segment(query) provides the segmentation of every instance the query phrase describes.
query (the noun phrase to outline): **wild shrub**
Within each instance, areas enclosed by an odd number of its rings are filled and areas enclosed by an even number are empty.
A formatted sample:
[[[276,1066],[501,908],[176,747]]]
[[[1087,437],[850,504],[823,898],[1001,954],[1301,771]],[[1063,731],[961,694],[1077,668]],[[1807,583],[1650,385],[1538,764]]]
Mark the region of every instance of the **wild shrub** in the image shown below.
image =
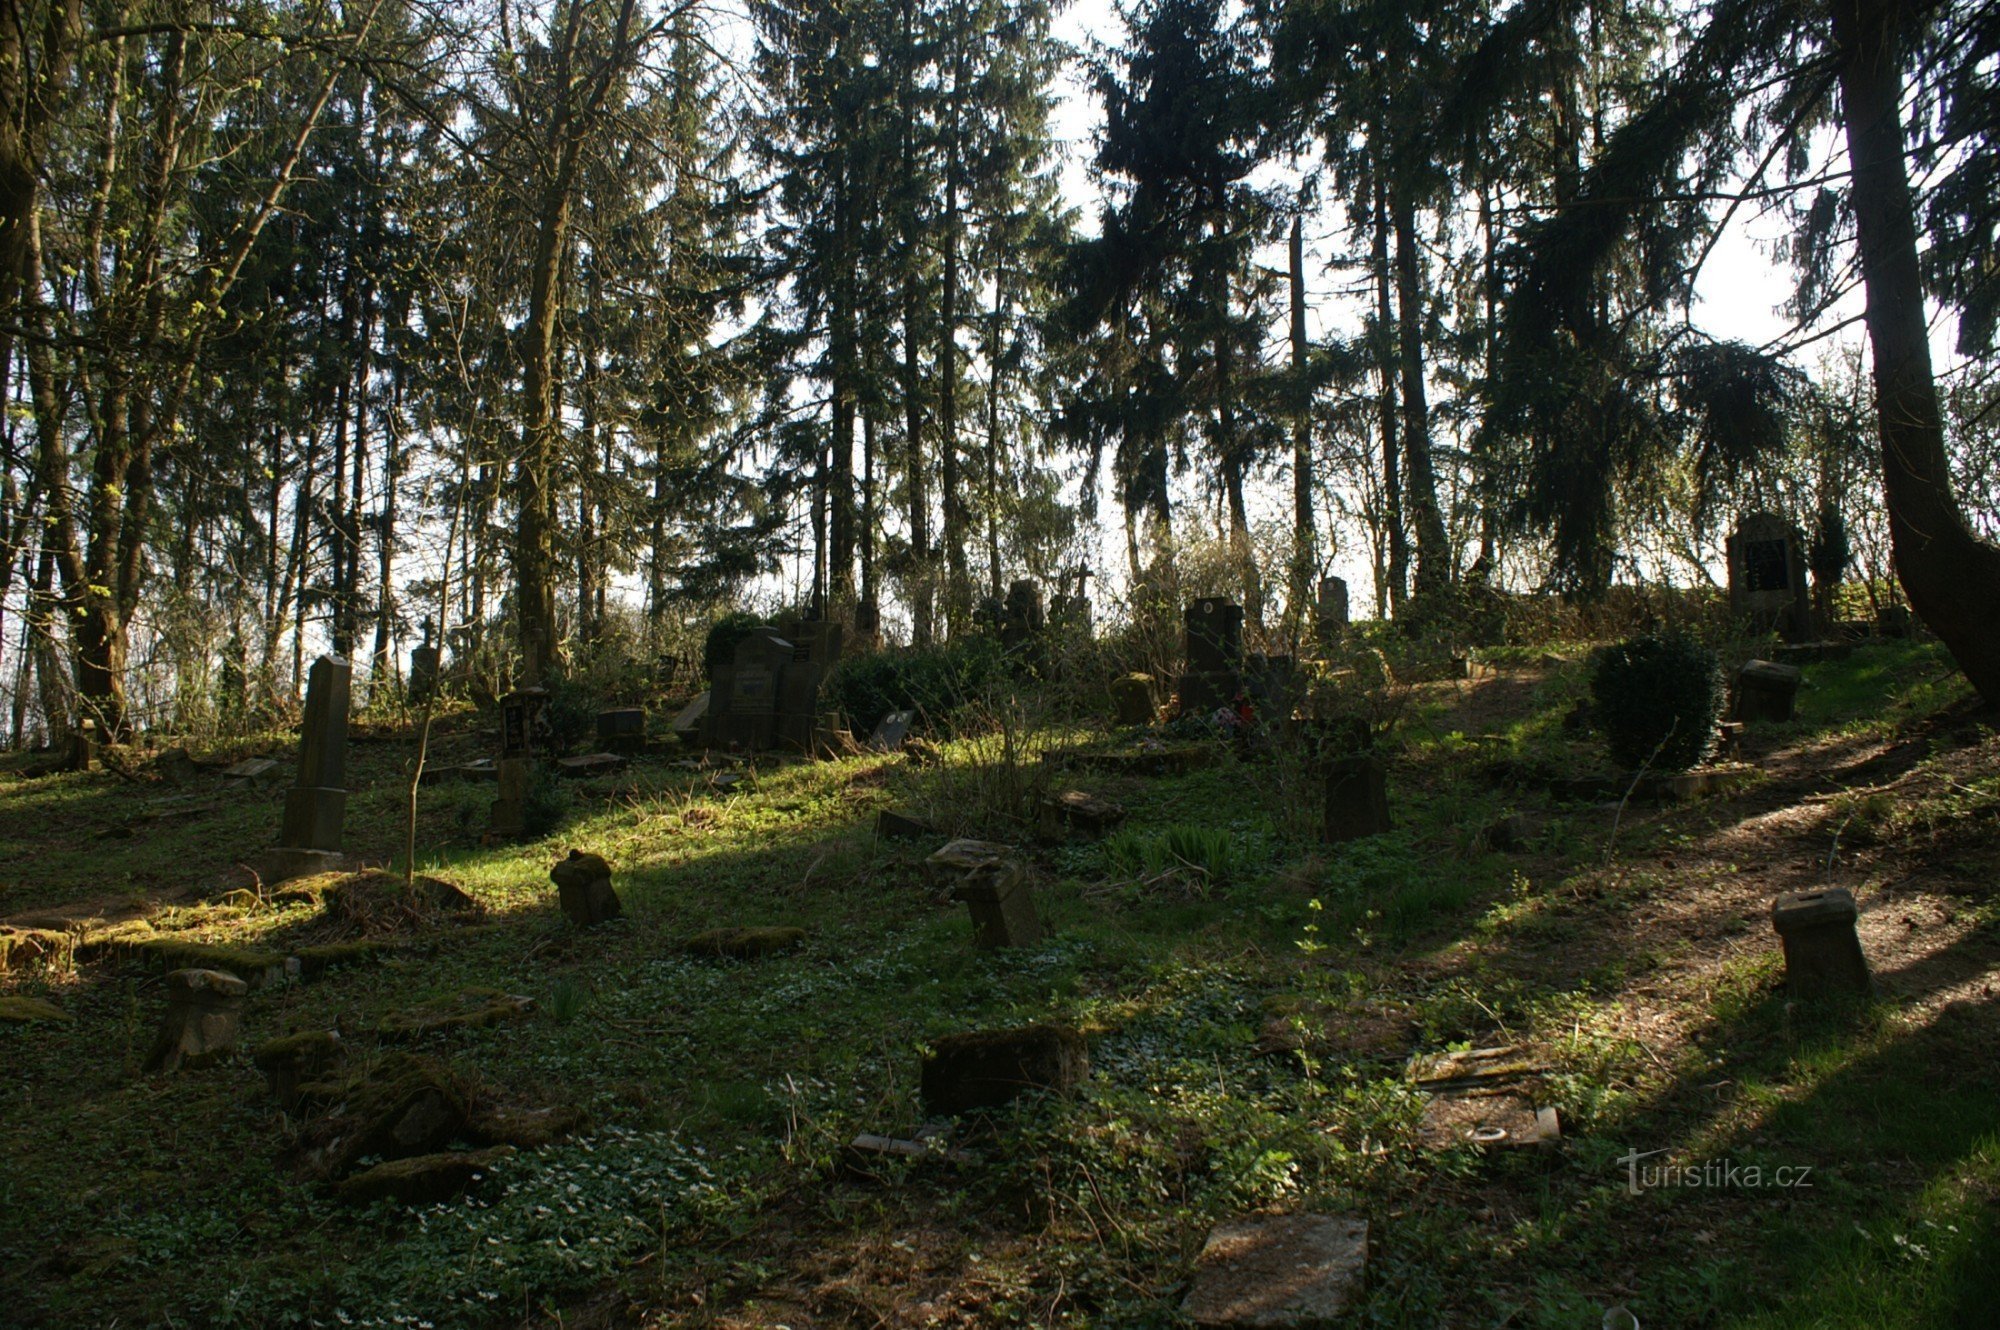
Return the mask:
[[[1591,682],[1595,721],[1606,736],[1612,758],[1624,769],[1682,770],[1700,762],[1711,750],[1725,697],[1720,660],[1714,651],[1686,634],[1644,635],[1603,649],[1597,656]]]
[[[1004,655],[997,640],[978,634],[944,646],[878,652],[849,658],[839,663],[822,686],[822,697],[841,709],[854,733],[866,734],[891,710],[916,710],[936,720],[982,697],[991,686],[1008,678]]]

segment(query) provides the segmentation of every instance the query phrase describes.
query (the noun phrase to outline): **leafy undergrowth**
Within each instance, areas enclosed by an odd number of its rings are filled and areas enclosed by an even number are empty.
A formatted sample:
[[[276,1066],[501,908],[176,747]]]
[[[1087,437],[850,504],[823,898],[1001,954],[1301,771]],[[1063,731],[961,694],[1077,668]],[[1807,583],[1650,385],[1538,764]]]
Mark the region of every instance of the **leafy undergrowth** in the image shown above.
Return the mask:
[[[1178,776],[1067,775],[1132,813],[1113,840],[1034,849],[1046,941],[1018,952],[974,952],[963,907],[940,902],[920,865],[932,842],[875,841],[878,809],[951,804],[970,830],[1009,835],[1008,811],[965,806],[963,792],[1034,787],[984,774],[995,745],[946,745],[947,774],[881,757],[757,765],[732,792],[662,759],[576,786],[565,828],[533,845],[480,846],[488,785],[425,787],[418,868],[468,891],[483,914],[251,998],[246,1039],[337,1027],[361,1043],[385,1018],[479,987],[537,999],[527,1019],[433,1033],[417,1045],[494,1099],[581,1109],[587,1130],[499,1160],[470,1196],[443,1205],[341,1209],[283,1154],[287,1121],[247,1059],[163,1078],[139,1074],[161,1006],[157,970],[89,942],[137,911],[164,937],[281,956],[325,933],[312,899],[212,897],[276,829],[281,796],[99,775],[0,779],[1,913],[68,928],[71,945],[0,974],[0,993],[49,999],[74,1020],[0,1027],[0,1284],[9,1324],[1171,1325],[1202,1237],[1221,1218],[1259,1208],[1356,1209],[1372,1220],[1373,1259],[1354,1324],[1591,1326],[1616,1303],[1650,1326],[1938,1326],[1977,1323],[2000,1288],[2000,1066],[1996,1066],[1995,735],[1929,648],[1912,644],[1810,666],[1800,721],[1750,736],[1768,779],[1728,799],[1675,807],[1558,804],[1533,775],[1595,764],[1596,748],[1561,725],[1588,666],[1524,663],[1477,682],[1422,685],[1390,742],[1393,833],[1337,847],[1317,843],[1317,782],[1286,758],[1234,755]],[[1086,1032],[1094,1071],[1074,1097],[1025,1101],[955,1133],[978,1164],[850,1163],[842,1149],[858,1132],[908,1136],[920,1125],[916,1070],[926,1042],[959,1030],[1054,1018]],[[1565,1120],[1560,1147],[1497,1153],[1425,1144],[1411,1055],[1506,1043],[1547,1067],[1541,1095]],[[1878,1000],[1831,1014],[1788,1005],[1767,911],[1774,894],[1830,883],[1856,892]],[[386,862],[399,844],[405,741],[353,744],[348,847]],[[564,925],[545,872],[572,845],[612,861],[625,916],[585,935]],[[804,947],[748,962],[687,956],[687,937],[728,925],[801,925]],[[1487,830],[1511,813],[1519,844],[1503,854]],[[469,720],[443,752],[477,752]]]

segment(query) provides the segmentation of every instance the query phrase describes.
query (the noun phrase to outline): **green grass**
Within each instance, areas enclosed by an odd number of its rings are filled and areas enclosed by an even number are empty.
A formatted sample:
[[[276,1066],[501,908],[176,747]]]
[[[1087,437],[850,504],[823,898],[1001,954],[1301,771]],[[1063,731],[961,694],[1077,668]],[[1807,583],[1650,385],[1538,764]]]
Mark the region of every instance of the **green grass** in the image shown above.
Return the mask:
[[[1490,783],[1490,760],[1588,762],[1591,743],[1562,733],[1574,669],[1515,692],[1505,714],[1467,726],[1447,684],[1414,700],[1392,761],[1393,833],[1336,847],[1316,843],[1316,784],[1284,757],[1153,779],[1078,775],[1073,782],[1128,806],[1127,827],[1106,842],[1032,848],[1048,940],[1018,952],[975,952],[963,907],[938,900],[921,866],[931,844],[874,841],[878,808],[923,806],[945,779],[885,758],[759,766],[740,793],[660,762],[574,787],[562,827],[526,846],[480,845],[490,785],[425,788],[418,860],[478,898],[487,918],[253,997],[249,1042],[303,1029],[373,1030],[384,1016],[482,987],[537,999],[527,1019],[431,1036],[413,1046],[499,1099],[583,1109],[590,1130],[501,1161],[474,1197],[435,1207],[343,1210],[295,1172],[278,1110],[247,1061],[164,1079],[137,1074],[159,1013],[153,970],[113,955],[0,974],[0,992],[50,998],[79,1019],[0,1031],[0,1267],[11,1281],[7,1315],[26,1324],[490,1324],[548,1321],[615,1292],[666,1324],[697,1323],[762,1295],[847,1277],[816,1319],[865,1324],[923,1284],[979,1324],[1172,1325],[1192,1256],[1212,1223],[1251,1208],[1361,1209],[1373,1220],[1375,1258],[1356,1324],[1585,1326],[1622,1301],[1647,1325],[1943,1326],[1974,1323],[1995,1293],[2000,1081],[1985,1013],[1881,1004],[1830,1022],[1805,1022],[1774,993],[1778,964],[1760,919],[1690,934],[1658,926],[1662,906],[1729,885],[1737,865],[1699,860],[1745,813],[1732,803],[1629,810],[1607,866],[1609,813]],[[36,870],[0,889],[0,912],[87,898],[126,903],[212,882],[274,834],[279,796],[220,793],[108,839],[160,794],[109,775],[26,781],[0,772],[0,833]],[[858,1179],[842,1161],[854,1134],[915,1131],[920,1050],[953,1030],[1055,1019],[1087,1032],[1094,1074],[1071,1100],[1030,1100],[960,1132],[986,1162],[951,1174],[894,1162]],[[1569,1128],[1562,1150],[1497,1156],[1416,1147],[1422,1101],[1402,1071],[1409,1053],[1503,1041],[1535,1048]],[[1788,741],[1920,721],[1964,695],[1938,672],[1935,648],[1895,645],[1809,668],[1808,708]],[[174,942],[290,955],[316,938],[313,907],[184,903],[153,920]],[[1815,1187],[1783,1196],[1739,1190],[1625,1192],[1622,1154],[1657,1147],[1684,1159],[1812,1165]],[[399,851],[403,744],[355,744],[349,846],[388,858]],[[573,845],[612,860],[625,917],[586,935],[562,922],[546,869]],[[1889,811],[1912,826],[1980,825],[1993,792],[1977,777],[1928,785]],[[803,948],[753,962],[689,957],[682,941],[726,925],[805,927]],[[995,791],[993,745],[947,745],[954,791]],[[1477,832],[1508,810],[1538,825],[1529,854],[1488,853]],[[1994,951],[1991,899],[1959,897],[1964,957]],[[1633,1012],[1666,1006],[1692,1036],[1667,1054]],[[1138,874],[1198,878],[1200,891],[1133,887]],[[1300,1047],[1259,1049],[1275,1016]],[[965,807],[968,822],[1005,825],[991,809]],[[1890,856],[1922,838],[1886,835]]]

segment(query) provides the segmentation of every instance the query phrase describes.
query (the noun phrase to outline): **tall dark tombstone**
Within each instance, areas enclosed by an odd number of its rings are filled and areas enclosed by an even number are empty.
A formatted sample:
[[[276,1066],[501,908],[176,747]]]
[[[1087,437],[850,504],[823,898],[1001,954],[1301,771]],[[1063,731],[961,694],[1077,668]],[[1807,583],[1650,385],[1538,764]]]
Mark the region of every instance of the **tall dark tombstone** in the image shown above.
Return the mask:
[[[1320,578],[1315,609],[1316,640],[1322,653],[1329,654],[1337,648],[1348,626],[1350,613],[1348,585],[1344,579],[1337,577]]]
[[[408,678],[408,696],[411,702],[420,704],[431,699],[435,692],[441,668],[441,652],[432,640],[432,623],[427,618],[424,623],[424,637],[422,643],[412,650]]]
[[[509,694],[501,699],[501,753],[497,768],[497,796],[489,808],[489,831],[494,838],[506,840],[518,839],[526,833],[525,814],[534,756],[548,747],[546,708],[549,694],[542,688],[527,688]]]
[[[1741,520],[1726,542],[1731,615],[1749,621],[1761,629],[1774,629],[1790,642],[1808,641],[1814,636],[1812,611],[1807,582],[1807,570],[1799,530],[1780,516],[1767,513],[1752,513]]]
[[[339,866],[346,796],[344,773],[351,685],[351,665],[344,659],[323,655],[310,666],[297,776],[294,786],[287,792],[278,849],[264,857],[258,868],[265,883],[278,882]]]
[[[1005,601],[1000,625],[1003,646],[1009,655],[1033,667],[1040,666],[1042,637],[1047,625],[1041,584],[1031,579],[1018,579],[1011,584]]]
[[[1326,796],[1322,840],[1329,843],[1339,843],[1392,830],[1386,794],[1386,765],[1373,752],[1333,758],[1327,764]]]
[[[1242,608],[1225,598],[1203,598],[1190,604],[1184,612],[1185,649],[1187,669],[1179,681],[1179,695],[1183,713],[1204,714],[1233,705],[1241,689],[1242,646],[1241,632],[1244,615]]]
[[[794,644],[769,625],[751,629],[735,644],[729,669],[728,691],[716,693],[710,709],[715,721],[713,732],[719,745],[752,751],[771,748],[777,737],[780,692],[786,671],[795,658]]]

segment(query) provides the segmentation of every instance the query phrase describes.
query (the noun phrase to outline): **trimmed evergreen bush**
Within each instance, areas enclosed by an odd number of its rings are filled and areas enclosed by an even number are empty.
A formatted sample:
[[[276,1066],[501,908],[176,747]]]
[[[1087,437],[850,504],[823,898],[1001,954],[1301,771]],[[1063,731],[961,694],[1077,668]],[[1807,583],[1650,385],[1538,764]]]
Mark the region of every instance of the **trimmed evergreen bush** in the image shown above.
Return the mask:
[[[1715,652],[1688,635],[1672,634],[1661,636],[1642,636],[1602,649],[1596,660],[1591,681],[1594,721],[1606,735],[1612,758],[1629,771],[1650,763],[1652,770],[1679,771],[1698,764],[1711,750],[1725,699],[1721,662]]]

